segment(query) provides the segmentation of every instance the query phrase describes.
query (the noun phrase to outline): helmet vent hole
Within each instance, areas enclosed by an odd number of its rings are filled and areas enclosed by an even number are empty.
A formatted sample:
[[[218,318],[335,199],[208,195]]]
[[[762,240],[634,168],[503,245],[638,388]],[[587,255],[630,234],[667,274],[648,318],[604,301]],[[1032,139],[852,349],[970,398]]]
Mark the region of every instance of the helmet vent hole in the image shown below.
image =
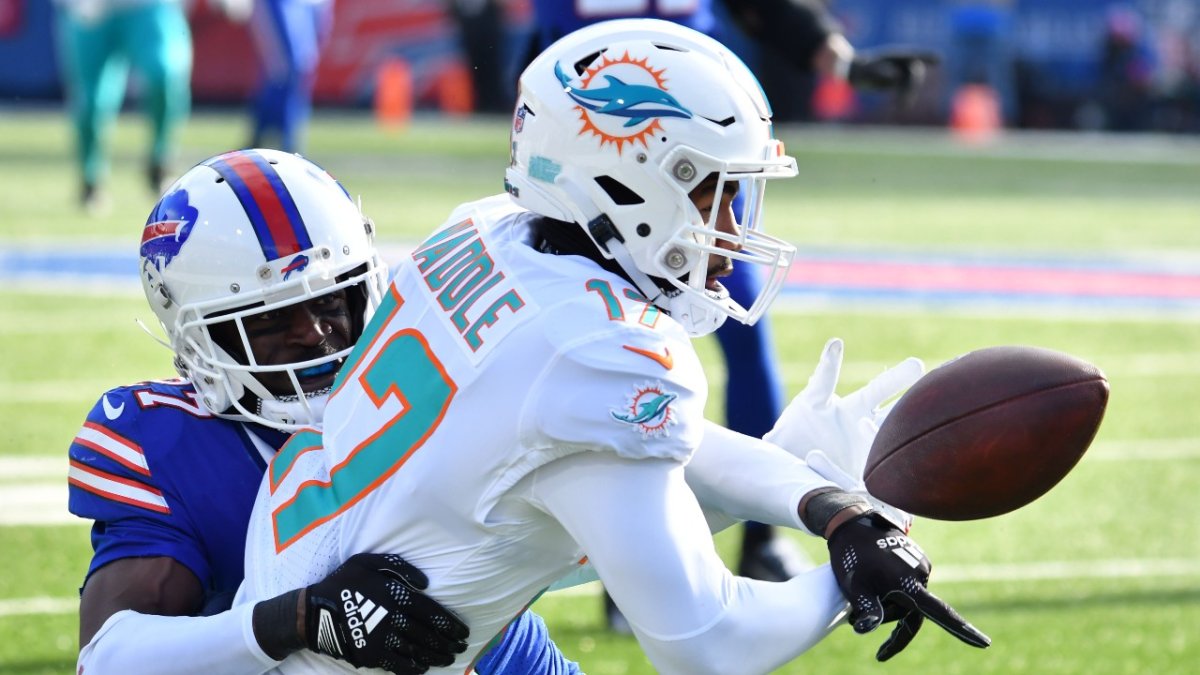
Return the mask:
[[[637,234],[642,237],[648,237],[651,233],[651,228],[648,224],[644,223],[640,223],[636,228]]]
[[[215,179],[215,183],[218,184],[225,182],[225,181],[224,177],[219,176]]]
[[[660,50],[680,52],[686,52],[690,50],[684,48],[672,45],[660,43],[653,43],[653,46]]]
[[[601,50],[588,55],[577,61],[572,66],[577,76],[581,76],[593,62],[603,54],[605,50]]]
[[[644,203],[644,199],[631,189],[619,181],[609,176],[605,175],[595,177],[594,180],[606,193],[615,204],[621,206],[628,206]]]
[[[272,165],[276,165],[280,162],[276,159],[271,159],[267,161],[270,162],[268,163]]]
[[[703,118],[712,123],[722,127],[728,127],[733,124],[736,120],[734,116],[730,116],[721,120],[717,120],[709,118]]]

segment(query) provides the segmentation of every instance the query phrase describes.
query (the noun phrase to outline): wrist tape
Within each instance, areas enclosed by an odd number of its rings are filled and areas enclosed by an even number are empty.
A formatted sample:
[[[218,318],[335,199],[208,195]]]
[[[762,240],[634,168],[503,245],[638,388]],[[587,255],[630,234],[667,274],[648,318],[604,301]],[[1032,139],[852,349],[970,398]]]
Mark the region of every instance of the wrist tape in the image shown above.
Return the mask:
[[[837,513],[847,508],[860,505],[870,509],[870,502],[864,497],[835,488],[829,488],[825,491],[818,493],[808,499],[804,511],[800,514],[801,520],[809,531],[818,536],[824,536],[829,523]]]
[[[298,589],[255,604],[252,614],[252,629],[261,649],[272,659],[281,661],[294,652],[306,647],[304,639],[298,628],[298,598],[301,591]]]

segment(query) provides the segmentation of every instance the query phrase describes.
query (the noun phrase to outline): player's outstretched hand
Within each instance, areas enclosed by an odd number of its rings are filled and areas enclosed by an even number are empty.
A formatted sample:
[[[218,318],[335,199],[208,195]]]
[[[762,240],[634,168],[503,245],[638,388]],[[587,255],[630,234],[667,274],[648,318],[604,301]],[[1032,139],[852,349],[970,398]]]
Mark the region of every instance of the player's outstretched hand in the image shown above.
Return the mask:
[[[871,632],[885,622],[896,621],[895,629],[875,654],[878,661],[886,661],[909,645],[926,617],[968,645],[983,648],[991,644],[990,638],[975,628],[946,603],[935,596],[926,588],[932,564],[915,542],[871,511],[841,524],[829,535],[828,542],[832,569],[840,589],[850,604],[849,621],[859,635]]]
[[[309,649],[346,661],[358,668],[381,668],[400,675],[423,673],[431,667],[452,665],[456,655],[466,650],[467,626],[452,613],[422,592],[428,585],[428,577],[396,554],[360,553],[351,557],[323,580],[305,589],[305,640]]]
[[[935,52],[903,46],[890,46],[869,50],[863,50],[856,53],[850,65],[847,80],[855,88],[867,90],[881,90],[896,91],[903,105],[911,105],[926,76],[927,67],[938,63],[941,59]]]
[[[891,410],[891,405],[883,404],[915,383],[924,373],[923,363],[915,357],[911,357],[884,371],[860,389],[842,397],[836,394],[844,353],[844,344],[840,338],[832,338],[825,345],[816,368],[805,387],[788,405],[764,439],[803,459],[812,450],[819,449],[846,474],[860,482],[871,445],[880,425]],[[852,490],[856,486],[842,485],[843,489]]]

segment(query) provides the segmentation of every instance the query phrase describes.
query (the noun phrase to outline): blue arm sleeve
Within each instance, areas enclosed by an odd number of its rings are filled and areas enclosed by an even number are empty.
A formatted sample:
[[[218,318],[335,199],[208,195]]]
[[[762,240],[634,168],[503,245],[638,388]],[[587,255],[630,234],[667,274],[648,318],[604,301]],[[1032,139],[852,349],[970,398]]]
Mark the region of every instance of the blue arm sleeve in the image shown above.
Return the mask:
[[[544,621],[532,612],[526,611],[508,626],[500,642],[487,652],[474,667],[479,675],[578,675],[582,673],[578,665],[566,658],[551,639]]]

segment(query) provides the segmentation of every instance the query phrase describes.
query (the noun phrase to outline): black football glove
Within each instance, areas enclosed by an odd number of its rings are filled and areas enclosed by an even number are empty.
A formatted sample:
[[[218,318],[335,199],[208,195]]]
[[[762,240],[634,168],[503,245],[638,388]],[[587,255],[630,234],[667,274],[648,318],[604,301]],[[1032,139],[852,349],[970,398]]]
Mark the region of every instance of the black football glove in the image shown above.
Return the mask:
[[[254,634],[265,653],[278,661],[303,648],[345,661],[358,668],[380,668],[399,675],[413,675],[426,672],[430,667],[452,665],[456,655],[466,650],[467,626],[448,610],[422,592],[428,585],[428,577],[396,554],[360,553],[351,557],[324,579],[304,589],[289,592],[257,604],[253,612]],[[298,617],[302,602],[304,609],[303,630]]]
[[[967,644],[982,648],[990,645],[990,638],[975,628],[947,604],[926,589],[932,565],[918,545],[876,513],[869,512],[842,524],[829,536],[828,543],[832,569],[840,589],[850,604],[849,619],[856,633],[864,634],[872,631],[884,622],[897,621],[896,628],[875,654],[878,661],[886,661],[909,645],[926,617]]]
[[[306,601],[305,637],[309,649],[346,661],[358,668],[381,668],[397,674],[424,673],[430,666],[450,666],[457,655],[466,649],[467,626],[453,614],[422,592],[428,585],[428,577],[398,555],[361,553],[350,558],[323,580],[307,588]]]
[[[940,63],[940,57],[935,52],[904,47],[893,46],[857,52],[851,62],[846,79],[853,88],[874,91],[895,91],[903,106],[909,106],[915,101],[917,92],[923,84],[928,66]]]

